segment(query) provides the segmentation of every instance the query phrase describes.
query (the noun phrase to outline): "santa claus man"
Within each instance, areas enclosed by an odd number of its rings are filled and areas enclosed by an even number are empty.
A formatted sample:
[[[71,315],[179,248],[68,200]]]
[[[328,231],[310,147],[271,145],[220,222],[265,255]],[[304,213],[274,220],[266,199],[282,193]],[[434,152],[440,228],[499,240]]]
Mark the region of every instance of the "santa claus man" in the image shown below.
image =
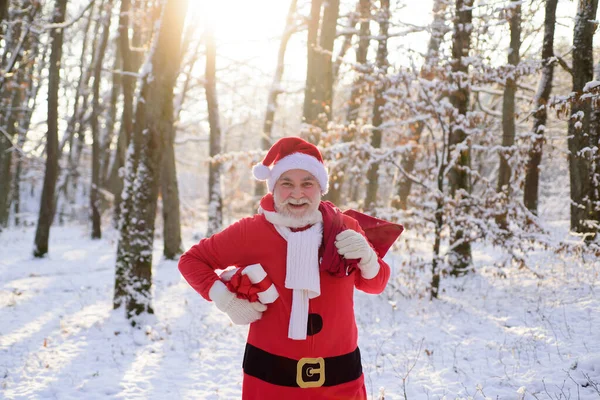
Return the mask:
[[[353,304],[354,288],[373,294],[382,293],[390,275],[390,268],[378,255],[369,242],[356,219],[342,213],[332,204],[321,200],[328,188],[328,174],[318,148],[298,137],[282,138],[273,145],[262,162],[254,167],[253,174],[258,180],[266,180],[269,192],[261,201],[258,215],[241,220],[209,238],[202,240],[183,255],[179,262],[179,270],[191,286],[206,299],[212,302],[236,324],[250,324],[243,364],[242,399],[366,399]],[[214,272],[232,266],[247,266],[259,263],[279,294],[275,301],[267,305],[238,297]]]

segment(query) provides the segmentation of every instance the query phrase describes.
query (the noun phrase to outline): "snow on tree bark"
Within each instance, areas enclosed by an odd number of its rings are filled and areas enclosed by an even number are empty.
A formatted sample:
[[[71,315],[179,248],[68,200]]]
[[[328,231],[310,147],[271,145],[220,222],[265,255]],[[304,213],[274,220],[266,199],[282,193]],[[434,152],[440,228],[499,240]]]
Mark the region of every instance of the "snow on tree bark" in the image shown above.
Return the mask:
[[[139,325],[141,315],[154,313],[151,302],[152,268],[152,254],[156,211],[162,163],[162,152],[168,140],[168,133],[173,123],[173,90],[179,70],[180,56],[180,44],[187,3],[173,0],[166,0],[163,6],[162,15],[155,27],[155,39],[148,54],[140,75],[138,102],[136,107],[133,139],[129,147],[126,163],[126,176],[122,197],[119,227],[120,234],[117,252],[117,257],[114,306],[119,306],[125,303],[127,314],[133,325]],[[121,289],[125,293],[118,293],[116,289]]]
[[[473,0],[456,0],[456,8],[453,31],[452,44],[451,78],[457,89],[450,94],[450,101],[455,110],[450,124],[448,162],[452,166],[449,172],[449,178],[450,194],[460,203],[461,198],[470,194],[471,190],[470,179],[467,171],[471,164],[470,150],[464,125],[468,123],[466,116],[470,101],[470,88],[468,80],[469,68],[468,59],[471,42],[472,24],[472,12]],[[469,241],[465,239],[466,234],[458,221],[454,221],[454,225],[451,228],[450,250],[449,262],[452,267],[452,274],[462,274],[471,263],[471,246]],[[451,156],[454,160],[450,160]]]
[[[571,229],[579,233],[586,233],[593,237],[598,230],[594,216],[594,208],[592,204],[592,184],[591,180],[592,168],[591,157],[592,159],[590,127],[591,105],[589,101],[577,101],[572,104],[568,127],[568,145],[569,153],[568,158],[569,166],[571,205]],[[597,25],[595,21],[598,5],[598,0],[579,0],[573,36],[572,92],[581,93],[585,84],[593,79],[593,35]]]

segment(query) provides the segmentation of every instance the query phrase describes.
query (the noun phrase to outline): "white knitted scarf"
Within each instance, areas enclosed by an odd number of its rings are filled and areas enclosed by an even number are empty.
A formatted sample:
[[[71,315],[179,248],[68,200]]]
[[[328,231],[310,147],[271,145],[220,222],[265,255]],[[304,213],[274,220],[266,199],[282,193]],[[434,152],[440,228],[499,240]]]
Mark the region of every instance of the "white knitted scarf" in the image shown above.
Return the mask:
[[[296,340],[305,340],[307,336],[307,329],[309,309],[309,299],[320,296],[319,258],[318,254],[322,239],[323,230],[322,215],[318,211],[308,219],[309,224],[313,224],[310,228],[293,233],[288,226],[291,225],[288,219],[275,212],[261,210],[258,211],[264,213],[266,219],[274,225],[277,231],[287,242],[286,274],[285,287],[292,290],[292,306],[288,331],[288,338]]]

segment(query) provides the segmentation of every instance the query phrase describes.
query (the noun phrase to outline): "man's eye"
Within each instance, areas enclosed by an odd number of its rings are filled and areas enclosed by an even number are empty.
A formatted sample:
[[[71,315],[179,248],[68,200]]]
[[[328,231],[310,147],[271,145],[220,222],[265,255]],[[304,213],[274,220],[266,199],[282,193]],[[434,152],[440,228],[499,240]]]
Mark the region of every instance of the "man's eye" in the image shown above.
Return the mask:
[[[313,183],[311,182],[305,182],[303,186],[308,188],[313,186]]]

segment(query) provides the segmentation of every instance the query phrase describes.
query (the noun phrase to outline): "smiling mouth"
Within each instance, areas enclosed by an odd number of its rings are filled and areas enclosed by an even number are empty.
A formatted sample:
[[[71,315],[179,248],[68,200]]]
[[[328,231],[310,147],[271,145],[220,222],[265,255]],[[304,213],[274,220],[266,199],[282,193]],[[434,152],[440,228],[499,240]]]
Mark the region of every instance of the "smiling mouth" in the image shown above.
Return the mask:
[[[302,209],[308,206],[308,204],[306,203],[300,204],[296,204],[288,203],[288,206],[292,209],[293,209],[297,210]]]

